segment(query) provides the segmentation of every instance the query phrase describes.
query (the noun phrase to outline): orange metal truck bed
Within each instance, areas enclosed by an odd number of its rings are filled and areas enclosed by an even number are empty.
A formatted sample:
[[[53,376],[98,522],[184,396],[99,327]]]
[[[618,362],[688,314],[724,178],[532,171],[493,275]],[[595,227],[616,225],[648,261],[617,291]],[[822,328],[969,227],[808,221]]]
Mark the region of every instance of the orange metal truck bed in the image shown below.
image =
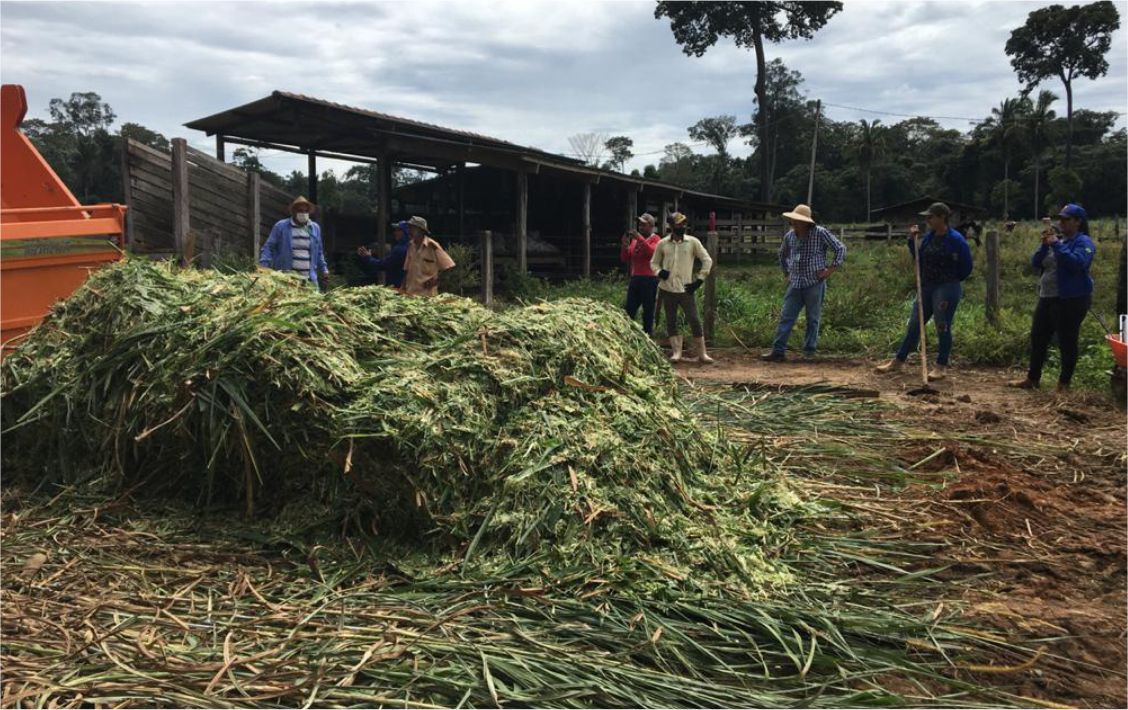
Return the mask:
[[[0,150],[0,334],[0,343],[4,346],[36,325],[55,301],[68,297],[87,277],[92,269],[121,258],[124,252],[124,225],[125,207],[117,204],[81,205],[19,128],[27,109],[26,96],[22,86],[5,84],[0,90]]]

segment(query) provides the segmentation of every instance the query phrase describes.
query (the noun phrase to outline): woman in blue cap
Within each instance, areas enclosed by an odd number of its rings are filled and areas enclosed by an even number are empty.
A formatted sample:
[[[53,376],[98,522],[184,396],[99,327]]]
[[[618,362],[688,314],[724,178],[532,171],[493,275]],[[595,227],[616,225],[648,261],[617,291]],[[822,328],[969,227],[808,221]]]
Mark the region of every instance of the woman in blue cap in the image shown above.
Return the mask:
[[[1091,304],[1093,284],[1089,271],[1096,249],[1088,233],[1087,213],[1080,205],[1070,203],[1064,206],[1059,214],[1059,228],[1053,228],[1046,217],[1047,228],[1042,232],[1042,243],[1031,259],[1032,267],[1040,273],[1039,298],[1034,312],[1030,338],[1031,358],[1027,377],[1008,384],[1021,389],[1038,389],[1051,338],[1057,333],[1061,357],[1061,367],[1057,387],[1058,391],[1068,390],[1078,357],[1080,328]]]

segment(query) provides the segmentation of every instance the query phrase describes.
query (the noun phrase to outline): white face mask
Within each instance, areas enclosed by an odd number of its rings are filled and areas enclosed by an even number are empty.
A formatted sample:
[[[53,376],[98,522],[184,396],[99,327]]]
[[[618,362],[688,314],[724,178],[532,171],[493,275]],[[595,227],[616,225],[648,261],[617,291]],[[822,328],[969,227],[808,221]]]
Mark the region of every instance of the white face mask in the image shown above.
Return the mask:
[[[298,224],[304,224],[308,223],[309,219],[309,212],[296,212],[294,216],[295,220]]]

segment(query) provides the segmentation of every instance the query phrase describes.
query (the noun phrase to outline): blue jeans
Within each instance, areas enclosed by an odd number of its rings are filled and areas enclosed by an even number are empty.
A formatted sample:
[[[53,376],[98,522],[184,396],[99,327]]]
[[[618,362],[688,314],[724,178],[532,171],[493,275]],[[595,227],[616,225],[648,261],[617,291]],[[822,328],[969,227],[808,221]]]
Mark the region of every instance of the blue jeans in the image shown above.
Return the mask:
[[[790,335],[801,309],[806,309],[806,329],[803,349],[805,353],[812,354],[816,352],[822,308],[826,285],[824,280],[804,288],[789,286],[785,295],[776,336],[772,346],[773,352],[779,354],[785,353]]]
[[[630,318],[634,320],[640,307],[643,313],[643,328],[645,333],[650,335],[653,331],[655,316],[655,309],[658,287],[658,278],[654,276],[632,276],[629,281],[625,308]]]
[[[939,342],[936,360],[938,364],[948,365],[953,343],[951,328],[955,313],[962,296],[962,286],[958,280],[938,285],[923,285],[922,290],[924,300],[923,307],[925,324],[931,318],[935,319]],[[898,360],[905,361],[909,353],[917,348],[920,332],[917,301],[914,299],[905,337],[896,356]]]

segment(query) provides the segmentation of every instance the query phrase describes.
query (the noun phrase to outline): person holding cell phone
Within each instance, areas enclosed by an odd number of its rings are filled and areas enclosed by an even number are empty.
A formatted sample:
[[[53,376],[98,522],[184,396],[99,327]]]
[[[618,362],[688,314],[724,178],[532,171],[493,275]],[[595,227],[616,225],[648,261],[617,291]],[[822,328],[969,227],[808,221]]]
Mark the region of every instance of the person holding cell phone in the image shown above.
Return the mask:
[[[1061,364],[1057,387],[1058,392],[1069,390],[1078,357],[1080,328],[1092,302],[1093,282],[1089,271],[1096,248],[1088,234],[1087,212],[1080,206],[1072,203],[1064,206],[1058,215],[1059,224],[1054,226],[1049,218],[1045,218],[1040,245],[1031,258],[1032,267],[1040,274],[1038,301],[1033,314],[1030,338],[1031,357],[1027,377],[1009,383],[1013,388],[1036,389],[1039,385],[1049,346],[1054,335],[1058,336]]]
[[[649,336],[653,332],[655,317],[655,308],[658,286],[658,277],[651,268],[650,261],[661,238],[655,231],[655,218],[647,212],[637,218],[638,228],[622,236],[620,260],[629,265],[630,273],[625,308],[630,318],[634,320],[641,306],[643,314],[642,319],[644,332]]]

